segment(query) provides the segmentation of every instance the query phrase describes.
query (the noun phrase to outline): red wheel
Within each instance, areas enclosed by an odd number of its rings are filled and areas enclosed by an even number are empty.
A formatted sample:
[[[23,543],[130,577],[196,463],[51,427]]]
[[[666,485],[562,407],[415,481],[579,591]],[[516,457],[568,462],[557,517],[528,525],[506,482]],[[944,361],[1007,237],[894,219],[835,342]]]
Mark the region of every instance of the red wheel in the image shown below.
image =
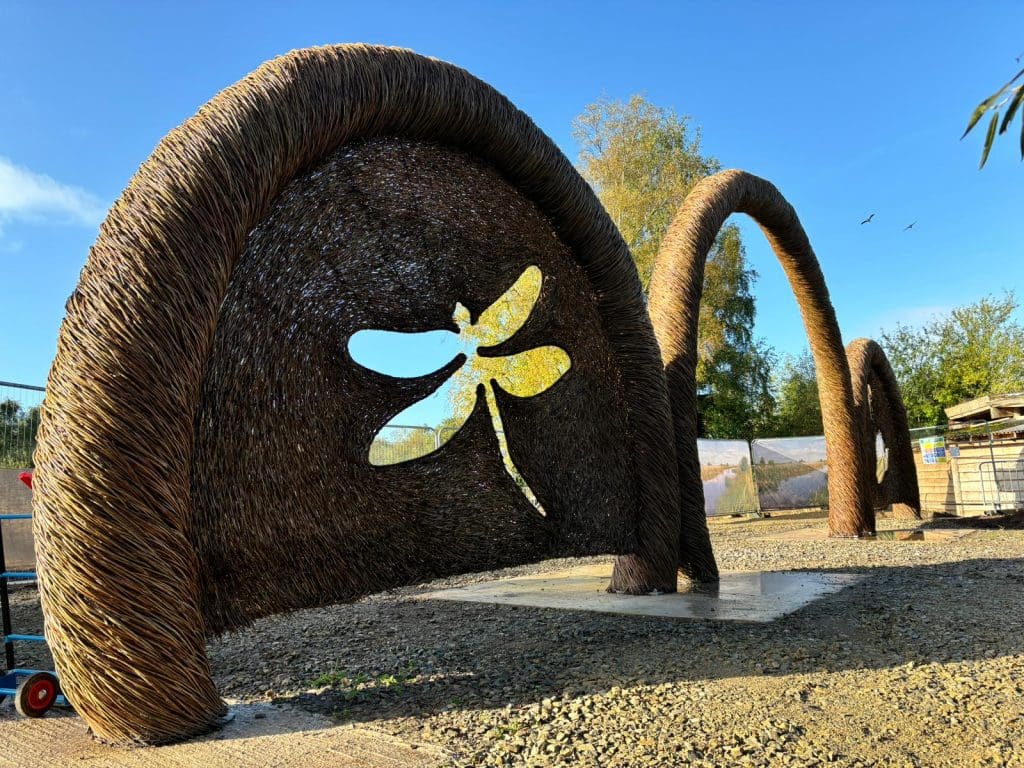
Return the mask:
[[[42,717],[54,703],[59,693],[59,682],[54,674],[47,672],[37,672],[26,677],[18,687],[15,694],[15,705],[18,712],[25,717],[35,718]]]

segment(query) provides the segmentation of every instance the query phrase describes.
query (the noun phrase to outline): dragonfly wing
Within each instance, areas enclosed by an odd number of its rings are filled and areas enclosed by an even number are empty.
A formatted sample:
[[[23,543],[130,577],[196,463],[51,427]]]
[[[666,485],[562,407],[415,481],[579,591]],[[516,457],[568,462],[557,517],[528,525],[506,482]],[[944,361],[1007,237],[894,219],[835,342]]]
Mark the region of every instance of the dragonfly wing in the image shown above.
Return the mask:
[[[489,378],[493,379],[502,390],[514,396],[524,398],[536,396],[549,388],[559,380],[571,367],[571,361],[568,354],[557,346],[542,346],[508,356],[478,359],[488,361],[487,365]]]
[[[525,270],[511,287],[496,301],[482,312],[477,322],[469,331],[479,346],[495,346],[512,337],[526,322],[539,296],[543,280],[541,270],[535,266],[530,266]]]
[[[472,412],[476,399],[475,385],[470,386],[470,377],[464,374],[469,365],[464,365],[457,372],[429,395],[413,404],[390,419],[376,434],[370,448],[369,457],[370,464],[376,466],[398,464],[428,455],[439,449],[461,428]]]
[[[458,334],[444,329],[410,333],[369,329],[364,329],[353,334],[348,340],[348,351],[353,360],[362,367],[393,377],[414,378],[427,375],[440,369],[456,357],[461,350]]]

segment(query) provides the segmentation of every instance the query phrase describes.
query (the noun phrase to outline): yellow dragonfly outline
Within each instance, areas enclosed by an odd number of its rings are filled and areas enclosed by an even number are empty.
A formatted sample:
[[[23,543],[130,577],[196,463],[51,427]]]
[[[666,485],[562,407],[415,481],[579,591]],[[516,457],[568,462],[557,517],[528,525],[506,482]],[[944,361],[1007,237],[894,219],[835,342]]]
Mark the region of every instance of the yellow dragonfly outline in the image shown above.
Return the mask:
[[[539,346],[510,355],[488,357],[478,354],[478,349],[495,347],[511,339],[527,322],[540,295],[544,276],[538,266],[529,266],[503,295],[482,312],[475,324],[467,307],[457,301],[451,318],[459,329],[457,333],[444,329],[412,333],[367,329],[358,331],[349,338],[348,348],[350,356],[360,366],[384,375],[402,378],[414,378],[432,373],[446,366],[459,354],[466,355],[463,364],[431,393],[392,417],[375,435],[369,450],[368,460],[372,465],[382,466],[402,463],[436,453],[463,427],[476,406],[479,387],[483,385],[485,398],[506,470],[541,515],[544,510],[515,467],[509,454],[494,386],[513,396],[523,398],[536,396],[553,386],[571,367],[571,358],[562,348],[552,345]],[[388,429],[421,425],[433,429],[439,438],[433,445],[417,445],[412,452],[397,458],[389,451],[374,449],[387,444],[384,435]],[[436,414],[443,409],[445,399],[452,410],[451,415],[438,421]],[[390,349],[407,352],[381,359],[380,352]],[[517,375],[517,371],[524,368],[532,373],[528,379]],[[422,355],[424,346],[433,354]],[[413,349],[422,353],[415,356],[409,355]]]

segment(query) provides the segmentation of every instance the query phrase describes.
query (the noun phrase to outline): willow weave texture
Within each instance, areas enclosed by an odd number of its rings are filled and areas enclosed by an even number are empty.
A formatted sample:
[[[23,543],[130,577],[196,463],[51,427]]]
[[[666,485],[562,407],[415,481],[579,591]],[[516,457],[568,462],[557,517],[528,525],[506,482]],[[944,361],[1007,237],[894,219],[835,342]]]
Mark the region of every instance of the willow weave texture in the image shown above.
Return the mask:
[[[504,562],[595,548],[622,552],[613,584],[624,591],[674,590],[679,505],[669,404],[657,348],[629,251],[591,190],[550,140],[503,96],[459,68],[403,50],[364,46],[337,46],[297,51],[269,62],[215,98],[160,143],[110,211],[70,300],[49,382],[36,460],[35,529],[46,631],[66,694],[98,737],[111,742],[160,743],[207,731],[226,710],[212,682],[204,644],[208,632],[303,603],[328,601],[387,586],[380,573],[399,580],[486,565],[502,526],[464,526],[488,495],[471,484],[448,510],[450,553],[420,564],[439,535],[414,514],[388,517],[385,496],[318,492],[319,476],[337,465],[305,465],[307,488],[286,488],[286,478],[211,475],[243,455],[217,453],[214,444],[247,448],[238,431],[268,426],[262,416],[249,423],[220,418],[246,395],[219,378],[243,362],[213,358],[223,311],[244,313],[247,299],[258,322],[262,297],[231,294],[233,279],[246,247],[272,251],[285,243],[259,243],[263,225],[290,184],[315,173],[346,147],[375,138],[442,146],[469,157],[514,191],[520,223],[538,218],[564,254],[563,280],[577,280],[603,338],[594,355],[608,354],[606,395],[621,398],[621,443],[630,457],[630,473],[617,490],[626,517],[614,527],[629,534],[619,537],[569,524],[539,533],[533,527],[520,538],[541,537],[536,547],[517,546]],[[328,574],[252,589],[244,577],[287,565],[299,571],[306,541]],[[345,531],[355,542],[394,541],[396,555],[380,564],[323,546],[332,531]],[[313,364],[299,372],[310,381],[311,397],[332,380]],[[269,333],[288,335],[282,309],[267,308]],[[385,402],[339,402],[345,393],[332,393],[331,405],[366,411]],[[225,551],[253,553],[243,566],[211,561]],[[256,553],[273,551],[262,539],[273,532],[283,544],[272,562]],[[282,536],[270,516],[302,520]],[[222,567],[234,568],[219,591],[210,585]],[[303,217],[280,214],[281,234]],[[319,298],[309,308],[316,315],[330,304]],[[281,350],[288,367],[305,360]],[[503,219],[491,216],[493,242]],[[220,463],[207,467],[197,463],[212,455]],[[205,430],[228,430],[225,441]],[[593,499],[571,500],[581,510]],[[204,382],[225,382],[204,392]],[[323,440],[337,435],[324,425]],[[505,523],[520,514],[510,507]]]
[[[770,182],[741,170],[727,170],[701,180],[684,200],[664,239],[655,264],[650,287],[650,315],[662,354],[673,413],[682,508],[681,551],[685,560],[694,561],[700,553],[685,550],[699,540],[701,553],[706,549],[699,536],[704,516],[701,496],[687,489],[701,488],[697,443],[697,327],[706,260],[717,235],[728,216],[739,212],[751,216],[763,230],[786,274],[800,309],[816,367],[829,467],[829,534],[840,537],[866,536],[875,533],[871,490],[864,483],[866,460],[855,413],[849,368],[836,316],[819,263],[794,209]]]
[[[895,517],[920,519],[920,492],[910,437],[908,418],[897,380],[883,349],[874,340],[859,338],[850,342],[846,349],[852,380],[855,411],[861,434],[862,450],[866,456],[864,485],[872,490],[874,507],[881,508],[891,506]],[[874,469],[877,463],[876,434],[881,435],[885,447],[888,451],[888,466],[881,482],[877,480]]]
[[[850,373],[821,271],[794,212],[769,183],[735,170],[704,181],[685,202],[658,258],[649,316],[629,251],[593,193],[551,141],[501,95],[461,69],[402,50],[365,46],[337,46],[297,51],[272,61],[219,95],[161,142],[113,206],[68,306],[49,382],[35,463],[34,524],[46,631],[66,693],[98,738],[117,743],[163,743],[213,728],[225,709],[212,683],[204,644],[208,636],[278,611],[335,602],[431,577],[570,554],[618,553],[611,589],[625,592],[674,591],[677,571],[695,580],[717,579],[696,462],[695,327],[705,255],[729,212],[747,211],[764,227],[795,288],[818,366],[829,446],[832,533],[862,536],[874,528]],[[358,370],[343,353],[346,338],[363,327],[415,331],[444,327],[456,300],[479,313],[531,264],[546,274],[535,318],[500,354],[555,342],[573,358],[573,370],[537,402],[499,396],[512,457],[550,515],[541,519],[509,482],[481,405],[444,451],[399,467],[370,467],[364,457],[370,438],[389,418],[451,374],[454,363],[421,380],[395,384]]]

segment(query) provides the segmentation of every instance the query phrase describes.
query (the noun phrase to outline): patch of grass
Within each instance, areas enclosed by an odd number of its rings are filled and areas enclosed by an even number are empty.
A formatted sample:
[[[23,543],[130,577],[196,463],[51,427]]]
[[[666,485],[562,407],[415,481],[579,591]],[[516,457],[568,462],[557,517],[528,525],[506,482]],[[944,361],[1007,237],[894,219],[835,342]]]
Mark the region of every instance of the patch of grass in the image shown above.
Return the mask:
[[[488,735],[495,739],[504,739],[513,736],[520,731],[522,727],[522,723],[517,720],[507,724],[500,724],[491,729]]]
[[[349,674],[343,671],[332,671],[322,674],[310,682],[311,687],[329,687],[338,689],[346,701],[356,700],[375,691],[390,691],[396,693],[402,692],[404,686],[418,676],[418,668],[414,663],[410,662],[401,666],[393,673],[380,675],[374,678],[364,673]]]
[[[352,716],[351,708],[347,707],[334,709],[330,712],[330,716],[336,723],[344,723],[350,720]]]
[[[323,674],[308,683],[312,687],[356,687],[368,681],[369,677],[367,675],[360,673],[350,677],[347,672],[333,671]]]

